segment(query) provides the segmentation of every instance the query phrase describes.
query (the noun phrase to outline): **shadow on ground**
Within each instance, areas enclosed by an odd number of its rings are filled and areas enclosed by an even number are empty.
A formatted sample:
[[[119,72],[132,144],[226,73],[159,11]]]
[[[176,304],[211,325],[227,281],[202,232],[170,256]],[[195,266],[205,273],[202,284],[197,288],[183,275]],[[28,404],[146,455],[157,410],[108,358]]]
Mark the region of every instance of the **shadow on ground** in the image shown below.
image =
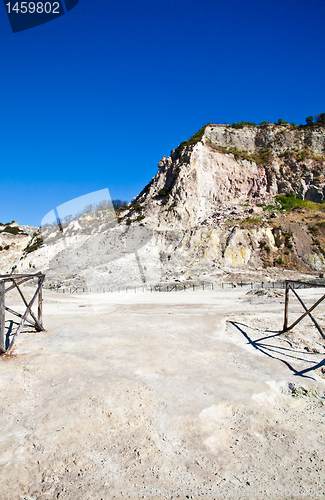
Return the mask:
[[[245,324],[233,321],[229,321],[247,340],[251,346],[268,357],[278,360],[285,364],[294,375],[314,379],[306,374],[324,366],[325,366],[325,357],[322,361],[315,363],[315,359],[308,359],[308,354],[304,351],[292,347],[289,341],[282,337],[283,333],[257,329]],[[290,345],[290,348],[277,345],[276,343],[272,344],[272,340],[276,340],[279,338]],[[291,363],[295,361],[296,362],[310,365],[307,368],[300,370],[296,368]],[[255,339],[251,338],[256,335],[259,336],[261,331],[265,333],[273,333],[273,335],[268,335]]]

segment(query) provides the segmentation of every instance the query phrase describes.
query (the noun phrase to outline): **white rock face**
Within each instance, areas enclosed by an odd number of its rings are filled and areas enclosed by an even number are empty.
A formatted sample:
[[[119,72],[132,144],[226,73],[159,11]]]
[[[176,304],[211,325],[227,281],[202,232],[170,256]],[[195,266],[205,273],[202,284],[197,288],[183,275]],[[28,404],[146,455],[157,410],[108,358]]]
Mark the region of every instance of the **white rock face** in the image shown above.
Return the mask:
[[[261,203],[272,203],[272,197],[277,194],[283,194],[290,191],[307,199],[318,202],[325,199],[324,158],[316,158],[315,155],[325,155],[325,128],[320,127],[293,129],[287,126],[270,125],[261,128],[245,126],[242,130],[220,125],[211,125],[206,127],[201,141],[193,147],[185,145],[174,150],[169,158],[159,161],[159,170],[151,182],[134,201],[141,204],[141,212],[152,227],[186,229],[201,223],[219,211],[228,212],[246,203],[253,207]],[[296,155],[302,151],[306,154],[303,161]],[[270,153],[265,159],[265,152]]]
[[[290,253],[283,245],[284,236],[276,233],[277,243],[271,227],[239,227],[240,219],[264,217],[261,204],[272,204],[274,195],[292,191],[304,198],[319,202],[325,198],[324,160],[325,148],[325,128],[318,126],[293,129],[289,126],[270,125],[260,127],[246,126],[240,129],[222,125],[208,125],[195,145],[190,139],[174,150],[168,158],[164,156],[158,164],[158,172],[122,215],[119,226],[112,212],[103,210],[86,213],[65,224],[63,238],[58,228],[44,228],[44,245],[32,252],[22,251],[37,241],[31,230],[26,229],[27,235],[0,234],[0,245],[10,247],[1,253],[2,272],[25,272],[30,269],[46,271],[50,284],[114,286],[150,283],[171,280],[203,279],[207,274],[213,279],[221,278],[224,273],[257,271],[272,265],[276,258],[289,263],[292,258],[307,268],[321,271],[325,270],[325,260],[321,254],[316,255],[312,246],[312,239],[303,245],[300,236],[293,235]]]
[[[289,126],[270,124],[264,127],[246,126],[241,129],[235,129],[231,127],[222,125],[211,125],[206,127],[203,140],[205,142],[209,141],[222,147],[237,147],[238,150],[242,150],[253,153],[260,148],[269,148],[277,154],[283,153],[288,150],[301,150],[307,147],[317,155],[323,155],[325,152],[325,128],[321,127],[305,128],[297,128],[293,129]]]

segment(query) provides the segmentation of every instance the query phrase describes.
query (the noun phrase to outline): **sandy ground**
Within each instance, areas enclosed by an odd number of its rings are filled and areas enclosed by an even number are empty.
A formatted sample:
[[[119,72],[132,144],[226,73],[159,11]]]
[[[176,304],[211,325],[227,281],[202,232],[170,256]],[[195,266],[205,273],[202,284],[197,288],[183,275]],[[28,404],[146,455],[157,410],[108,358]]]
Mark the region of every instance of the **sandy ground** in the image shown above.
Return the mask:
[[[27,327],[18,339],[12,356],[0,358],[0,423],[0,496],[1,500],[32,499],[99,499],[146,498],[151,500],[202,498],[214,499],[237,498],[325,498],[324,450],[325,446],[325,343],[308,319],[287,335],[277,335],[283,324],[283,291],[247,294],[247,290],[235,290],[195,292],[88,295],[62,295],[45,291],[44,314],[45,332],[37,333]],[[321,292],[309,290],[300,292],[309,304]],[[293,319],[302,309],[293,298],[290,313]],[[325,327],[325,305],[316,315]]]

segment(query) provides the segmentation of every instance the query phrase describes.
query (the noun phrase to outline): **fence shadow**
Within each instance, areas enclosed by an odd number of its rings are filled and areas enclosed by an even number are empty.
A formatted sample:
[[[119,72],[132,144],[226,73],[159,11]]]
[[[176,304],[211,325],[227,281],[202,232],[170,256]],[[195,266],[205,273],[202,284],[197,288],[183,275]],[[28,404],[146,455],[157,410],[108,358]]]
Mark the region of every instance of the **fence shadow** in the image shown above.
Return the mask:
[[[20,324],[12,320],[8,320],[10,321],[6,321],[6,323],[9,323],[8,328],[6,324],[6,327],[7,329],[5,333],[5,346],[6,350],[8,349],[11,341],[11,335],[13,335],[13,327],[15,324],[17,328],[18,326]]]
[[[291,358],[294,360],[309,364],[314,362],[298,356],[301,354],[307,355],[304,351],[297,351],[296,349],[283,347],[266,343],[265,340],[279,337],[284,334],[275,331],[273,335],[269,335],[253,340],[246,330],[256,331],[257,330],[245,324],[233,321],[229,321],[246,339],[252,347],[270,358],[280,361],[285,364],[290,371],[294,373],[295,376],[299,376],[316,380],[312,377],[307,375],[306,374],[315,370],[325,365],[325,357],[322,361],[312,365],[307,368],[302,370],[296,370],[286,358]],[[285,339],[282,339],[290,344],[290,342]]]

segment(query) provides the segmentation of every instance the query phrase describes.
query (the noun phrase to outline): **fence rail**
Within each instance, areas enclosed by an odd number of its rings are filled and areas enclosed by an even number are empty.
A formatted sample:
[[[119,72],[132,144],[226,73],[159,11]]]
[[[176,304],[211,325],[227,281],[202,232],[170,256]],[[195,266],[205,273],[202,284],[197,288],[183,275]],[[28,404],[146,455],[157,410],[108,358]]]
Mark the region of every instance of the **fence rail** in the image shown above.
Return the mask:
[[[296,291],[296,289],[305,288],[325,288],[325,283],[321,281],[317,282],[310,282],[295,280],[285,280],[285,298],[284,319],[284,323],[282,333],[284,333],[292,329],[303,319],[308,315],[323,338],[325,339],[325,334],[320,326],[317,321],[311,313],[325,298],[325,294],[322,295],[312,306],[308,308],[303,301]],[[289,303],[289,297],[290,289],[303,308],[305,312],[297,319],[290,325],[288,325]]]
[[[64,294],[95,293],[143,293],[147,292],[152,293],[157,292],[174,293],[180,291],[208,291],[227,290],[235,288],[258,289],[285,289],[285,281],[259,282],[247,282],[241,281],[239,282],[219,282],[209,283],[211,282],[199,283],[180,282],[178,283],[163,283],[155,285],[122,286],[74,287],[76,286],[67,287],[49,288],[52,290]]]
[[[9,352],[12,348],[16,339],[26,322],[34,326],[37,331],[44,331],[42,320],[42,289],[45,275],[41,273],[35,274],[24,274],[0,275],[0,355]],[[5,294],[14,289],[16,289],[26,308],[24,315],[12,309],[5,305]],[[11,339],[9,338],[10,334],[10,327],[6,333],[6,312],[7,312],[21,319],[20,320],[17,329]],[[37,280],[36,290],[30,300],[27,299],[20,287],[27,282],[33,281]],[[37,297],[38,299],[38,310],[37,314],[33,314],[32,307]],[[31,319],[28,318],[29,315]]]

